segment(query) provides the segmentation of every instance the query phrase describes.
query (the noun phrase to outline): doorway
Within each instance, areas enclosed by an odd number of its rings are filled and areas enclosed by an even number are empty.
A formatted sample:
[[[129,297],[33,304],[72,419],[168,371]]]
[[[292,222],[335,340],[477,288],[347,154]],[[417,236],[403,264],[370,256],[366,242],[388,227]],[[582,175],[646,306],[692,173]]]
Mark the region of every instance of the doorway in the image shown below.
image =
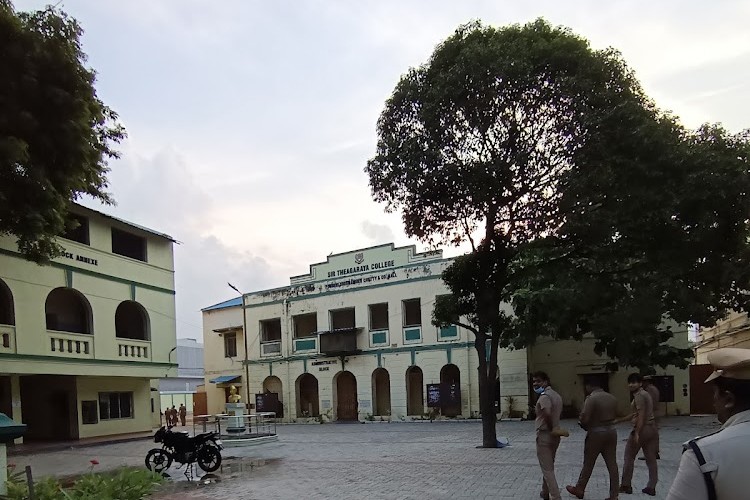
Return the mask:
[[[307,418],[319,416],[319,390],[318,381],[316,377],[308,372],[299,376],[296,382],[297,396],[297,417]]]
[[[358,419],[357,385],[355,376],[350,372],[344,371],[337,374],[334,380],[336,399],[336,420],[349,421]]]
[[[378,368],[372,373],[373,403],[373,415],[382,416],[391,416],[390,380],[389,372],[383,368]]]
[[[412,366],[407,369],[406,374],[407,404],[407,415],[412,416],[420,416],[424,415],[423,371],[417,366]]]
[[[270,411],[275,411],[277,418],[283,418],[284,414],[283,397],[283,388],[281,380],[275,376],[269,376],[264,379],[263,384],[263,393],[275,395],[277,402],[274,406],[276,407],[275,410],[271,409]],[[267,408],[265,411],[269,411]]]
[[[73,376],[32,375],[20,377],[20,386],[23,423],[28,425],[27,431],[24,436],[24,441],[61,441],[78,439],[77,393],[75,380]]]
[[[445,387],[446,393],[445,404],[440,408],[443,415],[451,417],[457,416],[461,414],[460,377],[460,370],[455,364],[447,364],[441,369],[440,376],[440,382]]]

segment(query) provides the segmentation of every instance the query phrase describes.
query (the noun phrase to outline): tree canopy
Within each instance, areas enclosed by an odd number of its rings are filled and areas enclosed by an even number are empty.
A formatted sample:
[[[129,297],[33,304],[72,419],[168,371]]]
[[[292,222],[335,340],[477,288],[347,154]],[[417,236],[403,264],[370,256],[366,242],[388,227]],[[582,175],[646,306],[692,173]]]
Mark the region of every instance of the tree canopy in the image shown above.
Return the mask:
[[[747,136],[729,134],[717,125],[689,132],[672,116],[659,110],[644,92],[631,69],[614,49],[593,50],[585,39],[540,19],[529,24],[494,28],[477,22],[464,25],[438,46],[426,64],[409,70],[400,80],[379,119],[377,151],[366,167],[374,199],[402,213],[406,233],[430,244],[457,244],[470,240],[473,252],[457,258],[442,277],[453,294],[437,299],[433,322],[440,325],[461,323],[475,334],[480,367],[480,397],[484,422],[484,446],[494,446],[494,415],[489,415],[499,347],[525,347],[542,335],[560,339],[580,339],[589,332],[596,338],[596,351],[608,354],[624,365],[683,364],[691,352],[665,344],[672,334],[665,319],[681,322],[716,319],[729,307],[743,307],[747,273],[748,207]]]
[[[53,239],[76,223],[68,215],[69,203],[85,194],[111,205],[113,201],[107,191],[107,161],[118,156],[112,145],[124,139],[125,131],[117,122],[117,115],[98,98],[94,85],[96,80],[94,71],[86,67],[86,58],[81,45],[82,30],[76,20],[51,7],[35,12],[16,12],[9,0],[0,0],[0,234],[10,234],[17,238],[19,251],[30,259],[41,263],[59,254],[60,249]]]

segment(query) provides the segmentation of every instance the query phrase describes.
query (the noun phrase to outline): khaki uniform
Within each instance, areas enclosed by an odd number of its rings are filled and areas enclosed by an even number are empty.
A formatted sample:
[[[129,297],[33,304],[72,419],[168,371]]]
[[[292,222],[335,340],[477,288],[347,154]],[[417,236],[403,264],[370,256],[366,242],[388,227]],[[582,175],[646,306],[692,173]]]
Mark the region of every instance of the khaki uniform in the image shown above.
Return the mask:
[[[653,411],[652,397],[642,388],[634,393],[631,405],[633,414],[633,423],[635,424],[641,414],[644,418],[644,425],[641,430],[638,441],[636,441],[635,428],[631,431],[625,448],[623,470],[621,485],[627,487],[631,486],[635,460],[638,452],[642,447],[648,469],[649,477],[647,488],[655,488],[658,480],[658,473],[656,457],[658,452],[657,445],[657,433]]]
[[[536,418],[535,422],[536,434],[536,451],[543,477],[542,496],[555,500],[561,499],[560,490],[556,478],[554,468],[556,453],[560,443],[560,437],[551,435],[551,431],[559,426],[560,417],[562,410],[562,397],[549,386],[539,397],[536,403]],[[541,415],[543,410],[547,410],[551,414],[553,426],[549,428]]]
[[[610,498],[617,498],[619,486],[618,481],[618,468],[616,458],[617,432],[613,424],[616,417],[617,405],[617,398],[601,389],[595,389],[586,399],[581,414],[581,424],[587,432],[585,440],[583,466],[576,487],[582,493],[585,489],[599,455],[603,457],[609,473],[610,489]]]
[[[660,391],[653,383],[649,383],[645,389],[651,397],[653,405],[653,410],[655,419],[656,437],[656,442],[657,456],[660,450],[659,429],[659,419],[664,416],[663,406],[660,402]]]

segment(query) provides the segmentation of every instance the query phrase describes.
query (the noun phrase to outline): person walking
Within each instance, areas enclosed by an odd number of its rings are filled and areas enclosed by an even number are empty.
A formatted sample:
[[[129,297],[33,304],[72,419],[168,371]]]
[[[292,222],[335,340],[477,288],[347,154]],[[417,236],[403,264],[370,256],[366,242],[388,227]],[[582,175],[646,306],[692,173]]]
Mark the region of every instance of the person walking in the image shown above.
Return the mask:
[[[559,428],[559,424],[562,407],[562,398],[550,385],[549,376],[544,372],[538,371],[531,375],[534,391],[538,396],[535,408],[536,416],[535,424],[536,434],[536,451],[543,478],[542,490],[540,494],[541,498],[547,500],[560,500],[561,496],[554,469],[556,453],[560,443],[560,436],[553,431]]]
[[[744,500],[750,497],[747,484],[748,468],[750,461],[750,348],[721,348],[707,354],[708,360],[715,370],[704,382],[713,384],[713,404],[722,427],[718,431],[685,443],[684,450],[675,479],[667,496],[667,500]]]
[[[603,457],[606,466],[609,473],[609,481],[610,485],[609,496],[606,500],[616,500],[618,496],[619,481],[616,457],[617,439],[617,432],[614,426],[617,409],[617,401],[616,397],[602,389],[597,381],[592,379],[586,381],[584,387],[588,395],[584,402],[583,408],[579,418],[579,424],[587,433],[585,439],[583,465],[576,486],[566,485],[566,490],[579,499],[583,499],[585,490],[599,455]]]
[[[660,460],[660,447],[659,424],[660,419],[664,416],[664,410],[663,405],[660,404],[661,400],[661,395],[659,389],[653,382],[653,375],[645,375],[643,378],[643,389],[651,396],[654,412],[654,424],[656,431],[656,447],[657,451],[656,458]],[[645,456],[641,456],[638,460],[645,460]]]
[[[641,491],[649,496],[655,496],[655,487],[658,481],[658,473],[656,457],[656,432],[653,411],[653,403],[650,396],[642,387],[642,376],[638,373],[631,373],[628,377],[628,385],[633,397],[631,404],[632,408],[631,419],[634,427],[630,434],[625,447],[622,478],[620,488],[620,493],[632,494],[632,479],[635,460],[639,450],[643,449],[649,476],[648,484]]]
[[[176,426],[178,422],[178,418],[177,411],[174,405],[171,406],[170,412],[171,426]]]
[[[186,407],[181,402],[178,412],[180,421],[182,426],[186,426],[186,416],[187,410],[186,412]]]

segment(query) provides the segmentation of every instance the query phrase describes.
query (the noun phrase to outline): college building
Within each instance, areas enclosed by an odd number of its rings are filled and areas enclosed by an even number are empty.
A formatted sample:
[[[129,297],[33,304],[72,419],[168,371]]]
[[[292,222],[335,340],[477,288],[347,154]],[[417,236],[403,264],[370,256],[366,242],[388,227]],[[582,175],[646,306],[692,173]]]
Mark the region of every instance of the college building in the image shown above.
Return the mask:
[[[275,411],[284,421],[329,420],[409,420],[439,416],[473,418],[479,417],[478,362],[473,333],[458,326],[439,328],[431,323],[436,297],[449,293],[441,274],[453,262],[439,250],[419,253],[414,246],[398,247],[388,244],[329,256],[325,262],[310,265],[308,273],[290,278],[290,286],[250,293],[203,309],[205,383],[208,413],[223,413],[229,387],[235,385],[254,411]],[[500,350],[498,360],[499,373],[495,397],[497,412],[501,418],[527,417],[531,400],[530,373],[536,370],[547,370],[564,399],[566,411],[577,416],[584,398],[583,382],[593,376],[621,400],[620,412],[628,412],[627,371],[607,371],[607,359],[593,353],[593,341],[542,341],[530,349]],[[688,412],[687,371],[670,369],[658,372],[660,384],[664,384],[664,406],[669,413]],[[683,335],[677,335],[674,341],[680,343]]]
[[[75,204],[70,209],[79,226],[57,239],[65,253],[47,265],[38,265],[23,258],[18,252],[15,238],[0,236],[0,411],[28,426],[23,441],[72,440],[97,436],[149,431],[159,422],[158,379],[176,374],[176,366],[173,354],[176,344],[173,239],[168,236]]]

